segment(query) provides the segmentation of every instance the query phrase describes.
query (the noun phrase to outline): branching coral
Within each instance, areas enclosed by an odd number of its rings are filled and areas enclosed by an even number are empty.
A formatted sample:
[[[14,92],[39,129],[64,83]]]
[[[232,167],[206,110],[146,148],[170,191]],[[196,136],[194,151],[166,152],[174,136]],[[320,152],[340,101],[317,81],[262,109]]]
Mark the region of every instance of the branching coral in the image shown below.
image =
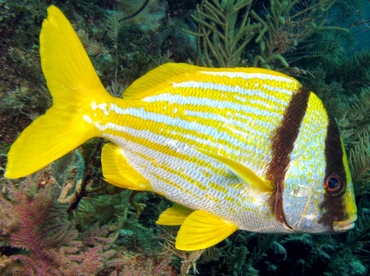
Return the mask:
[[[241,63],[241,55],[246,46],[259,31],[261,24],[257,23],[251,23],[250,11],[252,0],[238,0],[226,1],[212,0],[210,1],[204,1],[202,5],[197,7],[197,14],[192,18],[199,24],[197,33],[186,31],[198,37],[198,48],[200,44],[204,52],[204,64],[210,67],[235,67]]]
[[[198,51],[204,55],[194,62],[213,67],[232,67],[249,64],[258,67],[281,69],[290,67],[290,62],[294,62],[317,54],[309,52],[303,44],[314,35],[327,29],[334,29],[344,31],[349,31],[341,27],[325,26],[328,13],[335,1],[326,1],[322,0],[302,2],[297,0],[270,0],[264,9],[257,9],[258,1],[248,0],[235,0],[231,1],[213,0],[204,0],[198,8],[194,19],[198,24],[197,32],[187,32],[198,37]],[[243,57],[249,59],[245,61]]]
[[[343,82],[343,87],[348,95],[352,94],[358,94],[362,92],[362,88],[370,86],[370,49],[364,49],[364,50],[357,52],[353,55],[349,56],[344,56],[341,58],[340,65],[335,67],[328,67],[328,77],[339,82]]]
[[[298,53],[295,53],[302,43],[304,43],[315,34],[325,29],[336,29],[346,31],[346,29],[331,26],[329,27],[324,25],[326,21],[329,10],[335,1],[324,1],[320,0],[303,2],[295,0],[270,0],[268,11],[263,17],[254,12],[252,14],[257,21],[264,25],[265,31],[260,34],[256,41],[259,45],[260,50],[260,54],[254,57],[253,66],[260,66],[270,68],[289,67],[289,60],[296,61],[302,58],[307,58],[311,53],[300,50]]]

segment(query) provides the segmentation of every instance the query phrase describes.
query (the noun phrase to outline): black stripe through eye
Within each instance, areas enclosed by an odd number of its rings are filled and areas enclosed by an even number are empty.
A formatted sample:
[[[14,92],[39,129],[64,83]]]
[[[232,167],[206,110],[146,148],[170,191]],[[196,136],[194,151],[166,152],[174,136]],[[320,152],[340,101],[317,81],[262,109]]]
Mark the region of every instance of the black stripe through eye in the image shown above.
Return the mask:
[[[336,174],[334,173],[327,177],[324,184],[325,191],[326,190],[331,196],[336,196],[341,195],[344,190],[345,186],[345,182]]]

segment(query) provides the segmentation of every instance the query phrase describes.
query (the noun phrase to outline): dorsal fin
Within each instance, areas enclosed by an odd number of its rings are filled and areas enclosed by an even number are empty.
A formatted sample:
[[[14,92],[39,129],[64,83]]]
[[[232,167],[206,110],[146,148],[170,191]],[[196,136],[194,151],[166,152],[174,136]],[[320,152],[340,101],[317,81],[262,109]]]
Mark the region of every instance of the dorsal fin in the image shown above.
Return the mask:
[[[200,70],[200,67],[184,63],[167,63],[155,68],[136,80],[128,87],[126,89],[123,94],[123,99],[138,100],[154,94],[170,84],[173,79],[182,75],[195,73]]]

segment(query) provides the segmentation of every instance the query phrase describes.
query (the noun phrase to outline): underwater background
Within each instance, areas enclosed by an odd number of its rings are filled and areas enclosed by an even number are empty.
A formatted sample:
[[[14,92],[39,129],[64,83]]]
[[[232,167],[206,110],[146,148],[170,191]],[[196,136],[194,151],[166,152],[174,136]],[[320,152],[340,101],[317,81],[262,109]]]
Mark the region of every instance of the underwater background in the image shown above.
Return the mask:
[[[0,275],[284,275],[370,275],[370,2],[363,0],[313,0],[305,1],[283,0],[139,0],[47,1],[26,0],[22,1],[0,1],[0,190]],[[76,29],[103,83],[112,95],[119,97],[128,85],[151,69],[166,62],[184,62],[211,67],[257,66],[281,71],[296,78],[321,97],[338,123],[346,146],[355,187],[358,215],[355,229],[343,234],[315,236],[311,235],[281,235],[261,234],[238,231],[226,240],[209,249],[189,252],[174,249],[174,238],[178,228],[157,226],[155,222],[161,212],[171,205],[169,201],[151,192],[135,192],[111,186],[103,181],[101,174],[100,154],[104,140],[94,139],[37,173],[22,180],[10,180],[3,177],[8,149],[20,132],[52,104],[40,67],[38,39],[47,8],[51,3],[60,8]]]

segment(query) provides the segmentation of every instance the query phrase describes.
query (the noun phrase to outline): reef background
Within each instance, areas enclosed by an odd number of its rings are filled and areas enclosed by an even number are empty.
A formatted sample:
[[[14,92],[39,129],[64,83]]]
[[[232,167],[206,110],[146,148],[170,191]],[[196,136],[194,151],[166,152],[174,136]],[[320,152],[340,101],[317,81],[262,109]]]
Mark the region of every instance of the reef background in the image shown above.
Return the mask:
[[[204,0],[160,0],[48,1],[25,0],[0,2],[0,142],[0,275],[193,275],[198,271],[200,275],[368,275],[370,271],[370,37],[370,2],[363,0],[348,1],[313,0],[309,1],[279,0]],[[264,235],[239,231],[221,243],[205,251],[185,252],[176,250],[173,245],[176,227],[159,227],[154,223],[158,216],[171,203],[152,193],[121,190],[107,184],[101,179],[100,152],[104,140],[94,139],[38,173],[24,179],[13,181],[3,178],[7,151],[21,131],[52,104],[40,67],[38,38],[49,4],[58,5],[75,27],[103,83],[113,95],[120,97],[126,86],[149,70],[165,62],[184,62],[216,67],[255,66],[269,68],[294,76],[322,98],[340,126],[349,156],[359,211],[359,218],[355,229],[345,234],[320,236],[302,235]]]

